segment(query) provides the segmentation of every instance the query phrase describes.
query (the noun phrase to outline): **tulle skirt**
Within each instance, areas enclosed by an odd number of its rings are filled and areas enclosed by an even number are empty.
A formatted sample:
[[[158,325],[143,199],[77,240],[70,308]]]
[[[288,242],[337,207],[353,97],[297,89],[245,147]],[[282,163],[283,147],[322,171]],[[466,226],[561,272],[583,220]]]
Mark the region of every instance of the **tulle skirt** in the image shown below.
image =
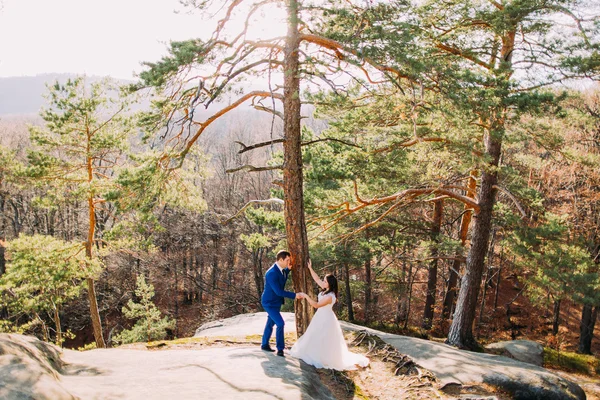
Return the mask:
[[[352,370],[357,369],[357,366],[366,367],[369,363],[369,359],[362,355],[350,352],[344,339],[341,327],[333,311],[332,306],[326,306],[318,309],[304,335],[299,338],[290,351],[290,355],[318,368],[323,368],[339,370]]]

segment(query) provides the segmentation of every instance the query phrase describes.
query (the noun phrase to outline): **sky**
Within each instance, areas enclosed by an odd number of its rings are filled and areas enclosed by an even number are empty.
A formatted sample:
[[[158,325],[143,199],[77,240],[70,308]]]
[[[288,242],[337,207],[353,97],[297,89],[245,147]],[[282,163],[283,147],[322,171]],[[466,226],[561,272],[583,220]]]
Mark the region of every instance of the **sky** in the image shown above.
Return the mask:
[[[104,76],[108,75],[121,79],[131,79],[142,70],[141,61],[155,61],[167,54],[166,47],[169,41],[196,38],[208,39],[218,18],[207,19],[198,13],[192,13],[175,0],[0,0],[4,4],[0,11],[0,77],[29,76],[46,73],[71,73]],[[283,15],[282,10],[274,8],[259,18],[267,19],[253,23],[253,28],[259,36],[279,36],[285,32],[285,25],[276,18]]]

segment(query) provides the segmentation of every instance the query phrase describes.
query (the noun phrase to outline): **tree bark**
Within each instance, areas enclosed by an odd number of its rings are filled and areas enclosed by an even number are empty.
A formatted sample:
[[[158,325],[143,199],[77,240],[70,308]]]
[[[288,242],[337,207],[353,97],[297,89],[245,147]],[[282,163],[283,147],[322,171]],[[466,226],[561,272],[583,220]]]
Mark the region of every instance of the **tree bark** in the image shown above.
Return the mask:
[[[370,255],[371,257],[370,251],[367,251],[366,257],[364,262],[365,274],[365,292],[364,305],[365,303],[364,310],[365,310],[364,314],[364,318],[365,322],[369,322],[371,314],[372,302],[372,277],[371,262]]]
[[[218,279],[218,264],[219,258],[218,260],[219,248],[219,239],[217,235],[213,235],[213,242],[214,250],[213,258],[211,276],[212,293],[211,294],[212,298],[214,298],[217,287]]]
[[[503,262],[503,250],[500,255],[499,268],[498,268],[496,284],[495,290],[494,301],[494,312],[497,308],[498,304],[498,298],[500,285],[501,281],[501,277]]]
[[[264,282],[262,262],[262,257],[264,249],[261,247],[256,250],[252,251],[253,275],[254,280],[256,289],[257,297],[260,301],[264,287]]]
[[[62,341],[63,343],[62,336],[61,321],[58,307],[54,307],[54,320],[56,328],[56,345],[60,347],[62,347]]]
[[[433,321],[437,287],[438,261],[437,256],[439,252],[438,246],[440,239],[441,226],[443,217],[443,200],[434,201],[434,210],[433,221],[431,231],[431,236],[434,243],[434,247],[432,250],[432,255],[433,259],[430,263],[428,270],[428,275],[427,292],[425,305],[422,324],[422,327],[427,330],[431,329]]]
[[[552,333],[555,337],[558,333],[560,322],[560,314],[561,300],[559,299],[554,302],[553,311],[553,320]]]
[[[591,347],[593,338],[593,334],[598,313],[598,306],[592,308],[592,306],[586,304],[583,308],[582,313],[582,317],[580,327],[580,336],[578,349],[578,353],[585,354],[592,354]]]
[[[354,322],[354,317],[352,301],[352,297],[350,283],[349,265],[347,261],[344,261],[343,264],[345,280],[345,291],[347,306],[348,319],[350,322]]]
[[[101,319],[98,307],[94,281],[91,277],[87,279],[88,293],[88,297],[90,305],[90,313],[95,341],[97,348],[105,348],[106,346],[103,336]],[[89,224],[86,245],[86,255],[90,262],[93,260],[93,247],[95,239],[95,230],[96,224],[95,209],[95,205],[93,193],[88,194],[88,220]],[[91,186],[94,177],[93,160],[90,156],[91,152],[90,147],[91,138],[88,132],[88,155],[87,162],[88,182]]]
[[[491,160],[482,174],[481,184],[479,192],[478,201],[480,208],[479,212],[475,217],[475,223],[473,229],[471,245],[466,264],[466,271],[462,281],[453,321],[448,336],[447,343],[460,348],[473,349],[479,347],[473,335],[472,329],[477,307],[480,287],[490,235],[492,220],[493,208],[495,203],[497,190],[495,186],[498,180],[498,168],[501,150],[503,127],[499,126],[485,133],[485,141],[486,153]]]
[[[406,304],[406,315],[404,319],[404,324],[403,328],[406,329],[408,328],[408,324],[410,317],[411,306],[412,300],[412,296],[413,286],[414,280],[416,276],[416,271],[413,275],[413,269],[412,264],[410,264],[409,269],[409,279],[408,294],[408,298]]]
[[[494,254],[494,249],[496,234],[496,229],[493,229],[492,236],[489,247],[488,252],[488,261],[486,270],[485,277],[483,284],[483,291],[482,298],[479,315],[478,328],[482,323],[482,321],[485,308],[486,299],[488,282],[489,280],[489,276],[492,265]]]
[[[6,272],[5,241],[4,242],[5,238],[4,235],[0,240],[0,278]],[[7,319],[8,317],[8,311],[7,307],[3,305],[4,306],[0,306],[0,319]]]
[[[286,0],[286,5],[288,20],[288,30],[286,38],[284,60],[284,144],[283,182],[284,196],[284,212],[288,249],[292,256],[292,277],[295,291],[306,292],[309,296],[314,297],[313,288],[310,282],[311,278],[307,267],[308,255],[308,240],[306,230],[303,197],[303,171],[301,145],[301,113],[299,67],[299,33],[298,29],[299,11],[299,5],[297,0]],[[302,335],[307,328],[313,313],[312,307],[305,301],[295,301],[296,328],[298,336]]]
[[[178,299],[179,289],[179,283],[178,264],[177,255],[181,255],[181,251],[177,252],[176,250],[175,256],[173,262],[174,283],[173,290],[174,312],[174,317],[175,323],[174,332],[175,336],[178,336],[178,330],[179,308],[179,303]],[[148,327],[148,342],[149,340],[150,327]],[[150,324],[150,319],[148,319],[148,323]]]
[[[6,265],[5,248],[6,250],[5,243],[5,239],[3,235],[1,238],[0,236],[0,278],[6,271]]]
[[[460,270],[461,261],[457,257],[453,262],[449,272],[449,278],[442,311],[442,322],[448,319],[452,310],[457,289],[458,277],[458,273]],[[465,246],[468,234],[469,227],[472,219],[473,211],[468,205],[465,205],[461,222],[459,234],[459,238],[463,247]],[[472,170],[468,182],[468,187],[471,191],[467,191],[466,196],[474,198],[473,192],[476,191],[478,174],[476,170]]]

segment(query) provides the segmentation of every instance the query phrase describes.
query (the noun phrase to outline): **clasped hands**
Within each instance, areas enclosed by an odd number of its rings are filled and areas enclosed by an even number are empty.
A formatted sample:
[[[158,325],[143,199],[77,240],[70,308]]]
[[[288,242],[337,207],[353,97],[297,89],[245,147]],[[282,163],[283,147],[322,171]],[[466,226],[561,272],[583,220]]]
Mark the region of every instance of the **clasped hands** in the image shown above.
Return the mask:
[[[297,294],[296,292],[296,299],[304,299],[308,296],[306,294],[302,292],[298,292]]]

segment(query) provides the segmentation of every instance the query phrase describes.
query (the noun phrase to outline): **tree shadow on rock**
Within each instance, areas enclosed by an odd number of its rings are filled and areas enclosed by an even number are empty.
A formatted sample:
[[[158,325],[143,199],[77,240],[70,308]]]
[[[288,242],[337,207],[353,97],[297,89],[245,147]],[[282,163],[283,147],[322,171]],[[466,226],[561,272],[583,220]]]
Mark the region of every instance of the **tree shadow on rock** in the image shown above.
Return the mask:
[[[180,366],[174,367],[168,369],[172,370],[189,368],[190,367],[199,368],[208,372],[216,378],[227,385],[232,389],[240,393],[262,393],[271,397],[278,400],[285,400],[276,394],[264,389],[251,389],[245,388],[238,386],[230,381],[226,379],[216,372],[209,368],[205,366],[198,364],[187,364]]]
[[[326,400],[328,399],[335,400],[336,398],[327,387],[323,385],[318,373],[314,367],[292,357],[279,357],[272,353],[264,353],[266,360],[261,363],[266,376],[273,378],[280,379],[286,384],[292,385],[298,387],[301,393],[301,400]]]

